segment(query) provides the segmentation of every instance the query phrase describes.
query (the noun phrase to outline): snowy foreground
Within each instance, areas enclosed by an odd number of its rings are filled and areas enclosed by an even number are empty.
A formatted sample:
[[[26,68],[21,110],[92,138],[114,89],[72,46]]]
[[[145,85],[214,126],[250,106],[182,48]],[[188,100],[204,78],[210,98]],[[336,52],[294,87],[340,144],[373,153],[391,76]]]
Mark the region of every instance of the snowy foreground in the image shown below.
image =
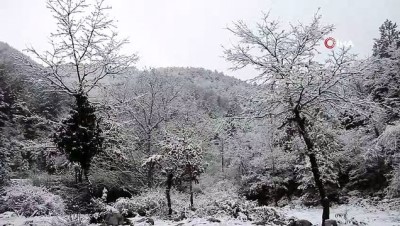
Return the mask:
[[[356,222],[360,223],[361,222],[366,224],[364,225],[378,226],[400,226],[400,210],[382,210],[378,208],[350,205],[342,205],[331,208],[330,213],[332,218],[342,222],[341,226],[342,225],[357,225]],[[284,208],[280,209],[286,216],[309,220],[312,223],[316,225],[320,225],[321,220],[321,216],[322,210],[317,208]],[[363,225],[365,224],[358,224]]]
[[[360,225],[383,226],[400,226],[400,212],[397,206],[393,208],[388,207],[389,210],[385,210],[380,207],[376,207],[369,205],[360,204],[356,205],[344,205],[336,206],[331,208],[331,217],[342,223],[339,225]],[[232,226],[230,225],[247,226],[254,225],[253,222],[243,221],[235,219],[219,218],[222,223],[216,223],[210,222],[206,219],[197,218],[178,221],[170,221],[154,218],[154,226],[193,226],[197,225],[210,226]],[[53,225],[57,217],[35,217],[27,218],[8,213],[0,215],[0,225],[13,225],[17,226],[28,225],[38,225],[42,226]],[[307,219],[316,225],[320,225],[321,209],[317,208],[284,207],[282,208],[277,208],[278,212],[288,217],[288,218],[293,217],[301,219]],[[137,223],[141,218],[132,218],[135,226],[144,226],[149,225],[146,223]],[[87,216],[83,216],[83,218],[87,218]]]

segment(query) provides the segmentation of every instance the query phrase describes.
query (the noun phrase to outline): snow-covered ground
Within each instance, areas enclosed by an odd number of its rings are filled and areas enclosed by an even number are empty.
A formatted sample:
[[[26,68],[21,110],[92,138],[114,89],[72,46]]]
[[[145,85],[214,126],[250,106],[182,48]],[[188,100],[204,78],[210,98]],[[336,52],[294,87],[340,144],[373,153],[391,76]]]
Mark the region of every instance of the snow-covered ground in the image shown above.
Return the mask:
[[[339,221],[345,223],[346,219],[348,220],[348,224],[344,225],[356,225],[350,222],[362,222],[369,226],[400,226],[400,210],[382,210],[382,207],[376,207],[369,205],[364,205],[350,204],[346,205],[335,206],[331,208],[331,218]],[[174,226],[178,225],[183,226],[193,226],[197,225],[212,226],[232,226],[230,225],[246,226],[255,225],[250,222],[246,222],[238,220],[226,219],[221,219],[221,223],[212,223],[204,219],[199,219],[195,218],[177,222],[171,222],[158,219],[155,220],[155,226]],[[292,217],[300,219],[307,219],[315,225],[320,225],[322,212],[322,208],[315,208],[295,207],[293,208],[288,206],[283,208],[277,208],[278,212],[285,215],[288,218]],[[140,226],[146,225],[144,224]]]
[[[233,225],[242,226],[248,226],[255,225],[251,223],[253,222],[246,222],[234,219],[221,219],[220,223],[215,222],[211,222],[206,219],[196,218],[192,219],[188,219],[176,222],[177,221],[168,221],[157,219],[155,219],[154,225],[157,226],[178,226],[176,225],[183,226],[195,226],[199,225],[206,226],[235,226]],[[136,224],[136,223],[133,225],[138,226],[147,226],[149,225],[144,223],[142,224]]]
[[[365,225],[376,226],[400,226],[400,212],[398,208],[392,208],[388,206],[383,210],[383,205],[375,206],[362,203],[364,204],[350,204],[331,207],[331,218],[336,219],[342,222],[346,219],[366,223]],[[155,226],[194,226],[198,225],[207,226],[248,226],[253,225],[252,222],[241,221],[236,219],[220,218],[221,223],[210,222],[206,219],[197,218],[178,221],[168,221],[157,218],[153,218],[154,220]],[[322,210],[319,208],[291,207],[287,206],[282,208],[277,208],[277,211],[289,218],[294,217],[300,219],[306,219],[316,225],[320,225],[321,214]],[[30,222],[34,225],[47,226],[54,222],[55,217],[37,217],[27,218],[9,214],[7,215],[0,215],[0,225],[13,225],[17,226],[30,225],[25,222]],[[149,224],[143,223],[135,223],[135,226],[146,226]],[[140,218],[135,218],[134,221],[140,220]],[[349,223],[344,225],[354,225]]]
[[[400,226],[400,212],[396,210],[381,210],[377,208],[361,206],[351,205],[341,205],[339,206],[335,206],[330,209],[330,214],[331,218],[343,222],[345,222],[344,214],[348,220],[354,220],[358,222],[363,222],[367,225],[374,226]],[[288,217],[293,217],[301,219],[306,219],[316,225],[320,225],[321,221],[322,209],[320,208],[292,208],[286,207],[281,209],[281,212],[285,214]],[[346,224],[349,225],[354,225],[352,224]]]

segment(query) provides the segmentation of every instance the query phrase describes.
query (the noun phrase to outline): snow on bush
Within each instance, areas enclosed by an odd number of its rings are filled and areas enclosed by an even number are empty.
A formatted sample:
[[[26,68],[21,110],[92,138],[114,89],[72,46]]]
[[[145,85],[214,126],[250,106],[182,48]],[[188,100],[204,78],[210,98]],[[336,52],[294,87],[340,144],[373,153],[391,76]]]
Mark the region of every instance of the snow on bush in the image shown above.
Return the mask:
[[[58,217],[54,218],[51,223],[51,226],[85,226],[89,225],[89,221],[88,218],[79,214],[78,214],[67,215],[69,216]]]
[[[392,174],[393,174],[388,189],[388,193],[389,197],[400,197],[400,164],[394,167]]]
[[[13,184],[5,188],[6,195],[5,198],[5,202],[9,210],[13,211],[20,215],[26,216],[27,217],[31,216],[48,215],[59,215],[64,213],[64,203],[61,197],[53,194],[49,192],[46,188],[42,187],[36,187],[28,183],[20,184]]]
[[[184,216],[188,218],[204,218],[211,217],[224,218],[228,217],[242,220],[270,222],[284,222],[284,218],[272,208],[268,207],[259,207],[256,202],[247,200],[243,197],[238,196],[232,184],[226,184],[229,182],[223,181],[213,185],[213,187],[208,189],[207,192],[195,194],[194,199],[194,211],[190,210],[189,194],[175,190],[171,191],[172,208],[176,216]],[[114,206],[119,212],[126,216],[136,213],[144,213],[148,216],[166,216],[168,211],[164,189],[154,189],[131,198],[121,198],[117,200]]]
[[[126,216],[132,213],[144,213],[147,215],[162,215],[166,213],[167,207],[166,201],[165,194],[162,190],[152,190],[145,193],[140,194],[139,196],[135,196],[131,198],[120,198],[115,202],[114,207],[121,213]]]

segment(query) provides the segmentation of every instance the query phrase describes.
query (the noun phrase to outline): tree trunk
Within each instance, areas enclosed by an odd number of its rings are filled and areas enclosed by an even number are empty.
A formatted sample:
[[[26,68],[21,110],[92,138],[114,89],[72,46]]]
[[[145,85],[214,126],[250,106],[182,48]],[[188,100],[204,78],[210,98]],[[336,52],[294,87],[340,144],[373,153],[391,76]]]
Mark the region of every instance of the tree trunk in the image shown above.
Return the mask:
[[[154,164],[156,163],[150,162],[147,174],[148,186],[150,188],[154,187],[153,186],[153,182],[154,168]],[[149,156],[151,155],[151,150],[152,146],[151,144],[152,136],[151,132],[147,132],[147,136],[146,151]]]
[[[148,186],[150,188],[152,188],[153,184],[154,167],[154,163],[152,162],[150,162],[147,174]]]
[[[78,181],[80,184],[83,180],[82,175],[82,168],[78,165],[74,165],[73,168],[74,168],[75,176],[75,182],[77,185]]]
[[[85,180],[85,181],[89,182],[89,168],[84,168],[83,170],[82,168],[84,176]]]
[[[192,183],[193,183],[192,177],[191,177],[189,185],[190,197],[190,209],[193,210],[194,208],[193,193],[193,187]]]
[[[85,179],[85,182],[87,182],[88,187],[87,187],[89,191],[90,195],[94,196],[92,195],[94,194],[91,181],[89,179],[89,173],[90,167],[83,167],[81,173],[82,171]]]
[[[152,140],[152,136],[151,131],[149,132],[147,132],[147,146],[146,148],[147,154],[151,155],[149,154],[151,154],[152,142],[151,144]]]
[[[311,169],[313,174],[314,180],[320,195],[320,199],[322,207],[323,207],[322,220],[322,226],[326,225],[325,224],[325,220],[329,219],[329,199],[327,198],[325,189],[322,182],[321,175],[319,170],[317,160],[314,152],[314,144],[309,135],[306,129],[305,118],[302,118],[298,109],[294,109],[295,116],[295,120],[298,126],[298,128],[299,132],[303,139],[306,145],[308,151],[308,155],[311,165]]]
[[[322,226],[326,225],[324,224],[325,220],[329,219],[329,200],[326,195],[326,192],[321,179],[320,176],[321,176],[320,173],[316,159],[315,154],[314,155],[313,153],[308,155],[311,163],[312,173],[313,171],[314,180],[317,186],[320,196],[321,200],[321,204],[323,208],[322,221]]]
[[[222,173],[224,173],[225,162],[224,155],[224,141],[225,140],[221,139],[221,165]]]
[[[172,210],[171,201],[170,192],[172,185],[173,174],[171,173],[167,173],[166,190],[166,194],[168,210],[168,215],[171,216],[172,214]]]
[[[81,184],[83,181],[83,179],[82,170],[79,170],[78,173],[78,180]]]

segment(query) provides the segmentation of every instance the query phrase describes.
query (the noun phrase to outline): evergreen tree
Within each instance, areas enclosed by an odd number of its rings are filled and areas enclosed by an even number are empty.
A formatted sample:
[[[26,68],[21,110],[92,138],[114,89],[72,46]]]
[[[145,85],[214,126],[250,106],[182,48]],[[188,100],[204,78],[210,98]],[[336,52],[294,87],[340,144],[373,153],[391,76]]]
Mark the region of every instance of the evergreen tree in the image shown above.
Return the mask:
[[[400,118],[399,108],[400,110],[400,75],[399,70],[400,66],[399,62],[400,52],[400,32],[397,27],[397,24],[387,20],[379,27],[380,34],[380,38],[375,40],[373,48],[373,54],[375,57],[370,65],[371,69],[366,72],[368,78],[366,84],[367,90],[371,95],[373,100],[381,105],[386,109],[385,122],[388,123],[395,121]]]
[[[70,114],[70,117],[63,121],[61,126],[58,130],[54,137],[54,140],[58,148],[63,151],[71,162],[78,163],[82,169],[86,180],[88,180],[89,171],[92,158],[101,151],[103,141],[102,132],[99,126],[100,119],[97,118],[95,114],[95,108],[90,103],[87,96],[79,94],[75,95],[76,101],[76,105]],[[81,174],[78,181],[82,182],[82,176]]]
[[[390,52],[388,51],[391,46],[394,45],[397,47],[400,47],[400,33],[397,29],[397,24],[389,20],[386,20],[379,28],[380,33],[380,37],[379,39],[375,39],[375,42],[373,48],[373,56],[377,56],[381,58],[386,58],[390,57]]]

